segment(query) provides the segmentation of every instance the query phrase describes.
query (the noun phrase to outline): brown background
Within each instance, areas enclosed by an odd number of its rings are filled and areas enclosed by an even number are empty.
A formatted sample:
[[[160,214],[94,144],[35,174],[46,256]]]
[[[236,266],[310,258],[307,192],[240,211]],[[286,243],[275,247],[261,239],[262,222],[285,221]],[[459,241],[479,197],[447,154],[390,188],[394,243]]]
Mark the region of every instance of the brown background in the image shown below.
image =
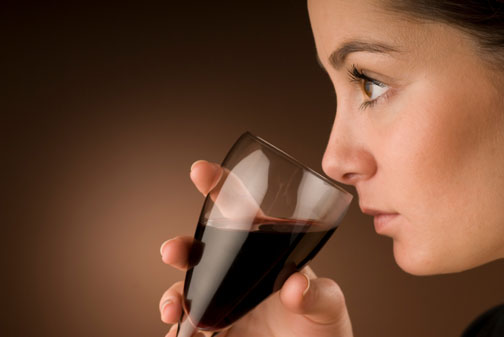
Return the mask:
[[[319,171],[321,158],[331,127],[335,104],[331,84],[317,64],[304,1],[285,1],[167,2],[161,5],[135,4],[69,6],[56,3],[1,5],[3,80],[1,117],[2,157],[2,295],[0,336],[163,336],[168,328],[159,321],[158,300],[164,289],[184,275],[161,264],[158,247],[166,239],[179,234],[192,235],[203,199],[189,182],[189,166],[198,158],[219,161],[236,138],[246,129],[274,143]],[[414,277],[404,273],[394,264],[390,240],[374,234],[370,218],[360,214],[355,203],[340,229],[312,265],[318,274],[336,279],[346,294],[356,336],[456,336],[481,311],[504,300],[504,264],[500,261],[457,275]]]

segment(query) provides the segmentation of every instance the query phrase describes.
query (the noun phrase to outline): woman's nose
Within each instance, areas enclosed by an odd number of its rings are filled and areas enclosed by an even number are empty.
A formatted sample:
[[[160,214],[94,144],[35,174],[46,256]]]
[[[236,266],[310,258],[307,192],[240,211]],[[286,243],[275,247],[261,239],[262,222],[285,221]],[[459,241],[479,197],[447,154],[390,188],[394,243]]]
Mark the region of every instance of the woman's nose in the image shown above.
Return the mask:
[[[323,157],[322,163],[322,167],[325,174],[335,180],[348,185],[356,185],[360,182],[369,179],[376,173],[377,167],[376,161],[365,141],[365,136],[361,133],[352,131],[350,128],[339,125],[335,121],[326,150]]]

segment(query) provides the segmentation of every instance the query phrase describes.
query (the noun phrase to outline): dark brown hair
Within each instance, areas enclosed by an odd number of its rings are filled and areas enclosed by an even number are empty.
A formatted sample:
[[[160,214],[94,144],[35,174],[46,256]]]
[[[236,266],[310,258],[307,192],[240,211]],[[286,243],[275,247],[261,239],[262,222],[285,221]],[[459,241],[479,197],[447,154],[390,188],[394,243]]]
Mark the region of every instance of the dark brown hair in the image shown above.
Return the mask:
[[[458,28],[474,38],[484,55],[504,69],[504,0],[384,0],[387,9],[396,12],[402,13],[418,19],[445,23]]]

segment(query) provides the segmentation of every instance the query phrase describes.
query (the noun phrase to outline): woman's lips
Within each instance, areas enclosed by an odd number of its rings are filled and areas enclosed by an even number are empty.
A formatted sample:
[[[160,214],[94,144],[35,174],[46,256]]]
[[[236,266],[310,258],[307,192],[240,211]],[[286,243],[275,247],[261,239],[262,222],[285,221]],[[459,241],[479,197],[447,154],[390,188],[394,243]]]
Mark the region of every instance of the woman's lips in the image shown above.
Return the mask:
[[[374,223],[375,231],[380,234],[385,233],[386,229],[390,224],[399,214],[395,213],[382,213],[380,214],[376,214],[374,217]]]
[[[374,223],[375,231],[380,234],[385,233],[383,232],[387,230],[386,229],[394,219],[398,217],[399,214],[394,212],[381,211],[363,207],[362,209],[363,213],[370,215],[374,217]]]

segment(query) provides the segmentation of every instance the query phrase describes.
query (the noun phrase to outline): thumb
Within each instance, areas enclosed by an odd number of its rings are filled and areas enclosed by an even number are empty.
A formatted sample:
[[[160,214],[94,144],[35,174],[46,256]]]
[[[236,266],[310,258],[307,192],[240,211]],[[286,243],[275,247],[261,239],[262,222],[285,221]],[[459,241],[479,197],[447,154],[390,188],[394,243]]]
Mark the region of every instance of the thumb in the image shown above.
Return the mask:
[[[302,315],[313,323],[326,326],[329,325],[334,327],[337,336],[352,336],[352,330],[344,296],[342,290],[335,281],[327,278],[316,278],[311,270],[293,274],[285,283],[280,292],[280,298],[285,307],[292,312]]]

